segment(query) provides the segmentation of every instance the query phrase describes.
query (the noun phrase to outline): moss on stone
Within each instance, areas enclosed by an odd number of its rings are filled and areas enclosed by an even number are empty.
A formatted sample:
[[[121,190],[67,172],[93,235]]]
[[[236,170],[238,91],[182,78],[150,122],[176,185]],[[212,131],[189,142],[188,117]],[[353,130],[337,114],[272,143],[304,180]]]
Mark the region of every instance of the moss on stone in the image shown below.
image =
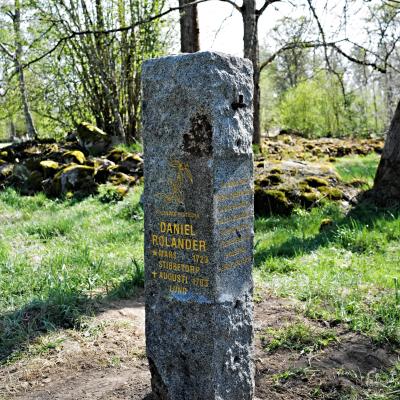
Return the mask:
[[[57,170],[60,168],[60,164],[59,163],[52,160],[45,160],[40,162],[40,166],[45,170]]]
[[[80,164],[84,164],[86,162],[86,158],[82,151],[76,150],[72,150],[74,151],[68,151],[63,153],[63,157],[67,160],[69,160],[66,162],[76,162]]]
[[[308,193],[313,192],[313,189],[309,186],[307,182],[303,181],[302,181],[298,183],[299,190],[303,193]]]
[[[108,180],[111,183],[116,186],[124,185],[128,185],[134,182],[135,181],[134,178],[126,174],[121,172],[117,172],[110,176]]]
[[[270,189],[265,190],[259,187],[255,189],[254,205],[255,203],[255,213],[260,216],[281,215],[290,215],[293,209],[293,204],[290,203],[283,191]]]
[[[316,191],[312,191],[314,192],[305,192],[301,193],[299,197],[299,201],[302,206],[306,208],[310,208],[316,205],[319,200],[321,199],[321,195]]]
[[[330,200],[339,200],[343,199],[343,192],[339,188],[333,187],[320,187],[319,190],[324,196]]]
[[[310,176],[306,178],[305,179],[304,181],[311,187],[317,188],[325,186],[329,186],[329,182],[325,179],[317,176]]]
[[[126,150],[118,148],[111,150],[106,156],[107,159],[117,163],[123,160],[129,154]]]
[[[5,178],[6,178],[12,175],[14,168],[14,164],[7,164],[7,163],[0,166],[0,177]]]
[[[136,163],[142,163],[143,161],[143,160],[138,154],[134,153],[129,153],[124,157],[122,161],[124,162],[127,161],[132,161]]]
[[[84,139],[90,139],[94,137],[102,137],[106,138],[107,134],[99,128],[94,125],[87,122],[83,122],[78,125],[77,130],[77,134],[79,138]]]
[[[278,167],[275,167],[271,169],[270,172],[272,174],[282,174],[282,169]]]
[[[268,179],[270,183],[270,185],[278,185],[283,182],[283,180],[281,176],[279,174],[275,173],[274,174],[270,174],[268,177]]]

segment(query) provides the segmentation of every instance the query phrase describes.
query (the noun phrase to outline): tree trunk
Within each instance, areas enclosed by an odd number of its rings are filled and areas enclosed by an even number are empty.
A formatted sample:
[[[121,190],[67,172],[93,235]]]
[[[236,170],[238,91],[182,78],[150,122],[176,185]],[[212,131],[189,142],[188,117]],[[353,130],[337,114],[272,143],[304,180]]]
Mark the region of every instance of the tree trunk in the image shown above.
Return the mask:
[[[399,204],[400,200],[400,100],[393,116],[391,123],[385,142],[384,148],[375,178],[372,193],[378,204],[386,205],[395,204]]]
[[[15,38],[15,44],[16,48],[15,53],[15,66],[18,76],[19,88],[22,102],[27,134],[29,138],[37,139],[37,132],[35,128],[32,116],[29,105],[28,97],[25,82],[24,70],[22,64],[22,55],[23,51],[22,47],[21,28],[21,13],[20,0],[15,0],[15,12],[13,16],[13,23]]]
[[[180,12],[180,22],[181,44],[181,53],[191,53],[196,52],[200,50],[199,39],[199,33],[198,16],[197,7],[195,4],[194,6],[188,7],[183,8]],[[187,4],[192,2],[194,0],[179,0],[179,6],[181,7]]]
[[[243,0],[243,5],[241,8],[241,12],[243,20],[244,34],[244,57],[250,59],[253,65],[254,72],[253,76],[254,86],[254,91],[253,106],[254,110],[253,119],[254,130],[253,135],[253,144],[261,145],[260,114],[260,79],[259,56],[258,29],[258,20],[259,16],[257,12],[255,0]]]

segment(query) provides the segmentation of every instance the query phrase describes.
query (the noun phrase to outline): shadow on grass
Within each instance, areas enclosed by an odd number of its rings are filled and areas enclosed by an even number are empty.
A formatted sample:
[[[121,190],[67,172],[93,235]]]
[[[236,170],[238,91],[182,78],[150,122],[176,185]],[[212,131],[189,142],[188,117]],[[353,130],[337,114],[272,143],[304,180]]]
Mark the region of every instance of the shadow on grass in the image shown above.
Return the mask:
[[[394,208],[380,208],[368,202],[362,202],[357,205],[346,215],[336,221],[332,220],[326,225],[321,227],[318,233],[312,237],[302,238],[294,235],[282,243],[260,250],[256,250],[255,257],[255,268],[259,267],[264,261],[272,257],[282,257],[291,258],[314,251],[329,244],[336,243],[342,247],[361,253],[367,250],[369,246],[379,246],[379,240],[374,240],[366,235],[363,236],[363,231],[371,231],[375,228],[377,220],[389,221],[400,218],[400,207]],[[276,219],[278,229],[280,223],[284,227],[291,226],[291,216],[282,220]]]
[[[134,297],[137,293],[139,288],[144,286],[144,276],[143,269],[137,269],[135,275],[126,279],[107,293],[103,295],[90,296],[78,291],[67,291],[62,288],[58,290],[53,290],[45,300],[34,300],[18,310],[0,315],[0,365],[4,364],[18,356],[21,352],[25,351],[34,340],[47,333],[61,329],[67,329],[72,328],[79,329],[82,322],[82,317],[95,315],[106,306],[108,301],[115,299],[120,299]]]

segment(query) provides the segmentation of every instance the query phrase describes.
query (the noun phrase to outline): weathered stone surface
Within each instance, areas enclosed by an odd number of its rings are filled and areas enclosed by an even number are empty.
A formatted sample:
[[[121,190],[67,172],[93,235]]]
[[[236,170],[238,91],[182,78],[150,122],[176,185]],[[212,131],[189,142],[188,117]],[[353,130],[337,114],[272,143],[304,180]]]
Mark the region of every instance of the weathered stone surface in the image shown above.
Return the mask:
[[[155,398],[165,400],[247,400],[253,398],[253,371],[251,359],[252,329],[253,200],[252,165],[252,67],[249,61],[220,54],[207,52],[161,58],[145,62],[143,70],[143,135],[145,155],[145,185],[144,198],[145,220],[146,328],[147,351],[152,377],[152,387]]]
[[[109,136],[104,132],[96,126],[86,122],[83,122],[77,126],[77,137],[79,142],[81,146],[91,154],[98,155],[104,153],[111,145],[111,140]]]

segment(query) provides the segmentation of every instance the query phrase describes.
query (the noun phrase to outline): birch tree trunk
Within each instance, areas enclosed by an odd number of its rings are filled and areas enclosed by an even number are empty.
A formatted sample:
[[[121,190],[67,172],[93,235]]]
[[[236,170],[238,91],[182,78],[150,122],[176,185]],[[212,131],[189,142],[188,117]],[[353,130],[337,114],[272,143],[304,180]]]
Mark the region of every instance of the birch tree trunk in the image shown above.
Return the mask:
[[[196,5],[189,7],[183,8],[180,12],[181,53],[191,53],[196,52],[200,50],[199,37],[199,33],[198,16],[197,7]],[[192,2],[194,0],[179,0],[179,6],[181,7],[187,4]]]
[[[260,73],[259,52],[258,29],[259,12],[257,10],[255,0],[243,0],[243,4],[241,8],[241,12],[243,21],[244,32],[244,36],[243,40],[244,44],[244,57],[250,59],[253,65],[254,72],[253,74],[254,88],[253,109],[254,107],[253,122],[254,127],[253,138],[253,143],[259,145],[261,144],[260,115]]]
[[[15,8],[13,16],[13,24],[15,39],[15,53],[14,62],[18,77],[19,88],[22,102],[26,128],[29,138],[37,139],[37,132],[35,128],[31,112],[30,110],[28,96],[25,81],[24,71],[22,61],[23,49],[22,45],[21,22],[21,7],[20,0],[15,0]]]

